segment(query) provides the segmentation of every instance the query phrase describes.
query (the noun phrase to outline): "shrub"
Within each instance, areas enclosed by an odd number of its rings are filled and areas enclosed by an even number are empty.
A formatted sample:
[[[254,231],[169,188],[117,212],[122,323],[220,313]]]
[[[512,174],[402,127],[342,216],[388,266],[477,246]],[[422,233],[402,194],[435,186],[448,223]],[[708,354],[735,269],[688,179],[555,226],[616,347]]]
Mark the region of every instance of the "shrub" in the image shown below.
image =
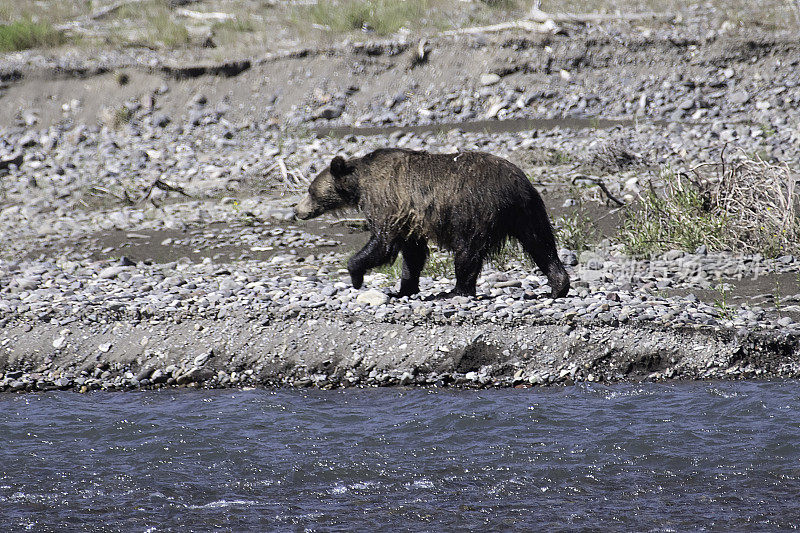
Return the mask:
[[[688,181],[666,169],[662,174],[665,185],[663,191],[659,192],[651,185],[641,202],[641,209],[629,211],[624,220],[620,236],[627,252],[636,256],[643,256],[673,248],[693,251],[703,243],[710,249],[720,249],[724,242],[723,232],[726,222],[722,213],[712,212],[708,203],[704,201],[702,194]]]
[[[554,224],[556,232],[558,244],[561,246],[578,252],[589,249],[591,245],[597,241],[597,230],[589,217],[576,210],[570,214],[559,217]]]

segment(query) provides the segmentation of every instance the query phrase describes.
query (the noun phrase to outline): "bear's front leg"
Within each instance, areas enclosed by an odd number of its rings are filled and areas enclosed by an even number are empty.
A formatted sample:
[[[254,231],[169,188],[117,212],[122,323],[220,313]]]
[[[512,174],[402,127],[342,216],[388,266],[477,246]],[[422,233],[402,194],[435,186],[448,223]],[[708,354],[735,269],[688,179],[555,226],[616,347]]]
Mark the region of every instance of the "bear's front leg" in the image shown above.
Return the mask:
[[[398,252],[396,245],[388,244],[382,239],[373,235],[364,247],[351,257],[348,263],[348,268],[354,289],[359,289],[363,284],[364,273],[370,269],[387,263],[394,260]]]

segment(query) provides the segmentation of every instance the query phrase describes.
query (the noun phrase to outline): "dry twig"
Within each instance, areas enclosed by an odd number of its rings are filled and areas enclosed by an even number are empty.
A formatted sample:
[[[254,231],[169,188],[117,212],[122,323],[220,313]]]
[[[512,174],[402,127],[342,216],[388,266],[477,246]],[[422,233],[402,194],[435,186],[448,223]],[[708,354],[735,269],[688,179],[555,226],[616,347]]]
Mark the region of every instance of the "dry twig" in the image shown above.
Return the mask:
[[[576,174],[572,179],[572,185],[576,184],[581,181],[590,183],[598,186],[605,195],[612,201],[621,207],[626,205],[625,203],[614,196],[609,190],[602,179],[596,177],[583,174]]]

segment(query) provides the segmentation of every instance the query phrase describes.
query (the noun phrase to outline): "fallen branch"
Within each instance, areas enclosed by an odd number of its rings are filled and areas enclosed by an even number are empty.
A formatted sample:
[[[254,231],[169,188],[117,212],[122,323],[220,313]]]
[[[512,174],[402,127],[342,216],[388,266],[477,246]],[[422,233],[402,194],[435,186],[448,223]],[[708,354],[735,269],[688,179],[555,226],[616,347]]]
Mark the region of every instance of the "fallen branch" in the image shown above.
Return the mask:
[[[121,8],[131,4],[141,3],[145,0],[120,0],[107,6],[101,8],[87,15],[70,22],[55,26],[58,31],[72,31],[86,34],[91,31],[80,26],[87,22],[100,20],[114,13]]]
[[[531,32],[540,33],[558,33],[560,28],[551,20],[539,22],[528,20],[520,20],[486,26],[472,27],[445,31],[440,33],[441,36],[453,36],[457,35],[485,33],[503,31],[511,29],[520,29]]]
[[[676,16],[671,13],[648,12],[636,13],[604,14],[600,13],[589,13],[583,14],[565,13],[551,14],[534,7],[526,19],[490,25],[449,30],[440,33],[439,35],[447,36],[496,32],[517,29],[538,33],[550,33],[555,34],[561,32],[558,23],[574,23],[583,24],[613,21],[630,21],[658,19],[669,20]]]
[[[621,207],[626,205],[625,203],[614,196],[609,190],[602,179],[598,178],[598,177],[581,174],[578,174],[573,177],[572,182],[573,185],[578,183],[580,181],[586,181],[598,186],[605,195],[612,201]]]
[[[146,190],[144,195],[139,201],[139,203],[143,202],[148,199],[151,195],[154,189],[158,189],[162,190],[166,192],[176,192],[188,198],[192,198],[192,196],[187,193],[180,187],[171,185],[163,181],[158,177]]]
[[[280,172],[283,183],[286,184],[286,188],[291,192],[295,192],[300,189],[307,187],[310,182],[299,169],[288,169],[283,158],[276,158],[276,161],[266,168],[262,173],[266,176],[276,169]]]
[[[675,17],[674,13],[654,12],[628,13],[611,14],[595,13],[573,14],[575,13],[563,13],[553,14],[544,12],[534,7],[529,13],[528,19],[534,21],[544,23],[551,21],[555,23],[593,23],[611,21],[631,21],[657,19],[669,20]]]
[[[88,192],[96,196],[100,196],[105,195],[110,196],[128,205],[134,205],[135,202],[131,199],[126,189],[123,188],[121,196],[104,187],[98,186],[92,186]]]
[[[175,14],[182,16],[205,22],[224,22],[233,20],[237,17],[228,13],[220,12],[200,12],[181,8],[175,10]]]

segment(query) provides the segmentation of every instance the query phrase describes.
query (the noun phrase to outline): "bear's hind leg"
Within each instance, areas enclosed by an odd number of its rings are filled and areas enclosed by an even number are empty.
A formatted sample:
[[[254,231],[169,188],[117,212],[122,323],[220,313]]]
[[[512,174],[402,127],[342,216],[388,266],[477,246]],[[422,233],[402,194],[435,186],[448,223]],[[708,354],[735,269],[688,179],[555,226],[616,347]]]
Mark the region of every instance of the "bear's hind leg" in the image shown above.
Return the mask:
[[[547,276],[551,289],[551,295],[554,299],[566,296],[570,288],[570,283],[569,276],[558,256],[555,245],[555,241],[551,231],[549,236],[541,239],[536,237],[536,233],[532,230],[528,233],[521,233],[517,237],[523,248],[533,260],[539,269]]]
[[[476,284],[482,268],[484,259],[483,254],[470,250],[455,253],[454,261],[456,280],[456,285],[452,294],[458,296],[476,296]]]
[[[397,297],[409,296],[419,292],[419,279],[428,255],[428,248],[425,239],[411,239],[402,244],[401,249],[403,260],[400,287],[398,293],[390,293],[390,296]]]
[[[390,262],[396,258],[398,251],[398,247],[396,243],[387,243],[383,240],[373,235],[364,247],[353,255],[348,262],[348,268],[354,288],[359,289],[363,283],[363,277],[367,270],[377,267]]]

